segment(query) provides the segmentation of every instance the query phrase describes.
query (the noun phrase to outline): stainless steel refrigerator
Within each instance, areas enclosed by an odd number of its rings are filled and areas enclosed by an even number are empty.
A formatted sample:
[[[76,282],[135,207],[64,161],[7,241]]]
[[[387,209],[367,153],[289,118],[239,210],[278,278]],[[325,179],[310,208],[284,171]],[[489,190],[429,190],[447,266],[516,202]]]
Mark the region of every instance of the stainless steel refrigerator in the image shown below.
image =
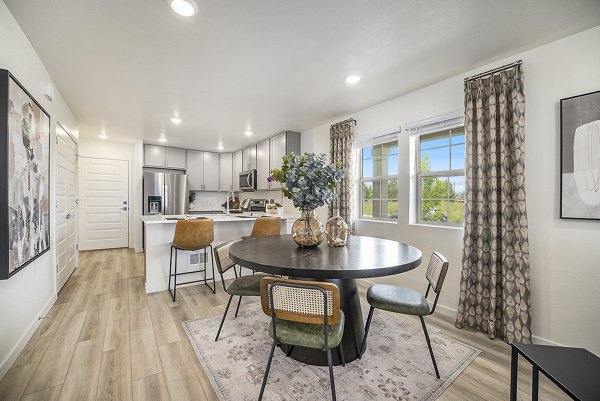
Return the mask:
[[[186,174],[165,173],[153,172],[145,172],[143,176],[143,203],[143,215],[179,215],[188,214],[189,210],[187,178]]]

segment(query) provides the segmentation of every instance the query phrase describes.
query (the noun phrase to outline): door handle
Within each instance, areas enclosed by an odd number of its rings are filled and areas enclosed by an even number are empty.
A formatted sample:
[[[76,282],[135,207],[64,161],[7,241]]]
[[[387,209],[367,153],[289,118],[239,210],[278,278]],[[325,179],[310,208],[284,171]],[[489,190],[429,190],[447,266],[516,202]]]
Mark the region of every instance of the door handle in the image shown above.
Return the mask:
[[[126,207],[125,205],[122,209],[122,210],[127,211],[128,209],[127,205]]]
[[[71,218],[71,214],[69,213],[68,212],[65,216],[65,220],[67,220]]]

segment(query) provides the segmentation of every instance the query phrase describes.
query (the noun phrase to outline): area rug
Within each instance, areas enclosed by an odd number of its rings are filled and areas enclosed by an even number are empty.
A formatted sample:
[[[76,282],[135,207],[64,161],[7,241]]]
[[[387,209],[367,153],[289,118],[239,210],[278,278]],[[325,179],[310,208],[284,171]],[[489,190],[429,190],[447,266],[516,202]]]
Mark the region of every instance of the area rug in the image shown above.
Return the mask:
[[[466,344],[451,339],[428,327],[441,379],[436,378],[420,323],[417,319],[377,310],[373,319],[368,341],[368,348],[362,359],[347,363],[345,367],[335,365],[334,372],[338,400],[435,400],[468,365],[477,357],[480,351]],[[240,309],[238,317],[234,319],[231,310],[218,342],[214,340],[222,315],[182,323],[199,359],[220,401],[257,401],[272,341],[268,334],[268,317],[262,313],[259,303],[252,303]],[[265,393],[264,400],[275,401],[301,400],[306,401],[331,400],[328,368],[305,365],[288,357],[277,347],[274,357]]]

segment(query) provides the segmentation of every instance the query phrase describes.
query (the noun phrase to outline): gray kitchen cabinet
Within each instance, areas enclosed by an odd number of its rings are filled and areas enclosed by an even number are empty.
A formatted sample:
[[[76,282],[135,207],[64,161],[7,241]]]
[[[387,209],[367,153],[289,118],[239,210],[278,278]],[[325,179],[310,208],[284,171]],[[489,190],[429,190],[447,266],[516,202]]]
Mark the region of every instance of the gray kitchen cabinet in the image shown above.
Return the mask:
[[[239,175],[243,170],[243,150],[242,150],[235,152],[233,155],[233,191],[240,191],[239,184]]]
[[[189,190],[194,191],[200,191],[204,189],[204,162],[203,158],[204,152],[201,151],[187,150],[187,164],[186,173],[188,176],[188,184]]]
[[[256,145],[253,145],[243,149],[243,171],[252,170],[252,169],[256,169],[257,165],[256,164]]]
[[[151,145],[144,145],[144,166],[159,167],[166,167],[166,148],[161,146]]]
[[[263,141],[258,143],[256,147],[256,161],[256,167],[257,171],[256,180],[257,190],[269,190],[269,183],[267,179],[269,175],[270,169],[270,156],[269,158],[270,150],[270,141],[271,140],[267,139]]]
[[[219,166],[220,162],[219,157],[219,153],[211,152],[204,152],[204,191],[219,191]]]
[[[233,191],[233,153],[220,153],[220,164],[219,175],[220,179],[219,188],[220,191]]]
[[[185,149],[166,147],[166,161],[165,166],[169,168],[179,169],[184,170],[186,169],[186,151]]]
[[[290,131],[284,131],[270,139],[270,169],[280,168],[282,164],[282,157],[290,153],[301,154],[301,133]],[[281,184],[277,182],[272,182],[269,189],[276,190],[281,189]]]

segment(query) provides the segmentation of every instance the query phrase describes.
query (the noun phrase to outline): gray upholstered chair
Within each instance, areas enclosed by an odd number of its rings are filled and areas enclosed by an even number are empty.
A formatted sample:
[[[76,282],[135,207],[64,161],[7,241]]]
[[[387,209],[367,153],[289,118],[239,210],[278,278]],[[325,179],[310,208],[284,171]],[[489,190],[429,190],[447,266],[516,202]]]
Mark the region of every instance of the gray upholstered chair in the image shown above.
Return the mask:
[[[214,247],[214,259],[216,263],[217,269],[221,277],[222,284],[224,289],[230,296],[215,339],[217,342],[232,300],[234,296],[239,296],[235,317],[237,317],[243,296],[260,296],[260,283],[261,279],[269,276],[262,274],[257,274],[242,276],[242,271],[240,266],[239,275],[236,269],[236,265],[229,257],[229,248],[236,241],[229,241]],[[232,267],[236,279],[226,287],[225,284],[224,273],[230,270]]]
[[[342,341],[344,326],[344,315],[340,308],[340,296],[338,287],[334,283],[304,281],[276,278],[263,278],[261,282],[261,302],[264,313],[272,318],[268,331],[273,341],[258,400],[262,400],[274,352],[277,344],[293,345],[316,349],[321,349],[327,353],[332,395],[334,401],[336,397],[331,350],[337,348],[343,365],[345,365],[343,357]]]
[[[397,313],[414,315],[419,317],[426,339],[436,376],[439,380],[440,377],[425,322],[424,316],[431,315],[435,310],[449,264],[446,258],[438,252],[433,252],[427,268],[426,275],[428,282],[427,290],[424,296],[419,292],[412,289],[391,285],[376,284],[370,287],[367,292],[367,300],[371,306],[369,312],[360,354],[361,358],[365,350],[366,342],[369,329],[375,309],[379,309]],[[431,310],[427,298],[431,289],[436,295]]]

